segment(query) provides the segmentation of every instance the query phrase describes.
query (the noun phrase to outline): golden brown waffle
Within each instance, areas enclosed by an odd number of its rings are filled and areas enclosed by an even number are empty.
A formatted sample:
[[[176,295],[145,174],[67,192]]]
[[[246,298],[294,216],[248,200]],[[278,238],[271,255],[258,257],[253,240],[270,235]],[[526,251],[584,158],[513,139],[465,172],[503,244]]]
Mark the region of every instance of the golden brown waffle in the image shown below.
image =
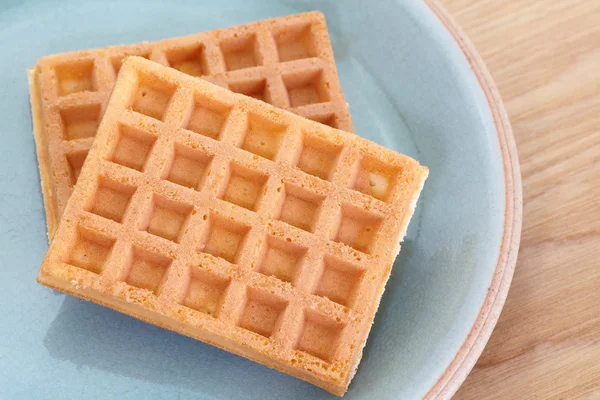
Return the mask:
[[[41,284],[102,304],[148,322],[185,334],[293,375],[342,396],[356,370],[383,290],[428,170],[414,160],[349,133],[337,130],[135,56],[124,63],[90,153],[37,278]]]
[[[112,89],[123,59],[126,55],[138,55],[177,69],[194,76],[198,76],[236,92],[248,95],[314,120],[348,131],[353,131],[352,123],[340,85],[324,18],[318,11],[262,21],[235,27],[150,43],[120,46],[48,56],[39,60],[35,70],[30,70],[30,85],[33,119],[47,219],[49,238],[53,234],[93,140],[99,121]]]

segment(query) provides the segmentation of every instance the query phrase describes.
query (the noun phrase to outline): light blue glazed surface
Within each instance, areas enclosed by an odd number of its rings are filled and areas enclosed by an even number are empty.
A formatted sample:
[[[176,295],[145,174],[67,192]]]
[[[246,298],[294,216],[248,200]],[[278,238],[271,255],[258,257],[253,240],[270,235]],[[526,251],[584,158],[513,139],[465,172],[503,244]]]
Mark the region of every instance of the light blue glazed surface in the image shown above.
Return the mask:
[[[47,246],[45,222],[30,115],[26,71],[38,57],[58,52],[165,38],[314,9],[322,10],[327,18],[340,76],[358,134],[414,157],[430,168],[430,175],[384,296],[357,375],[347,395],[347,399],[412,399],[424,395],[446,368],[469,332],[483,301],[497,261],[504,217],[504,188],[499,145],[489,108],[475,77],[454,40],[422,1],[377,1],[367,7],[360,1],[114,1],[90,2],[78,0],[52,4],[48,2],[0,2],[0,140],[0,379],[1,397],[9,399],[108,398],[135,399],[177,398],[182,399],[321,399],[334,397],[311,385],[197,341],[151,326],[110,310],[60,294],[37,284],[35,278]]]

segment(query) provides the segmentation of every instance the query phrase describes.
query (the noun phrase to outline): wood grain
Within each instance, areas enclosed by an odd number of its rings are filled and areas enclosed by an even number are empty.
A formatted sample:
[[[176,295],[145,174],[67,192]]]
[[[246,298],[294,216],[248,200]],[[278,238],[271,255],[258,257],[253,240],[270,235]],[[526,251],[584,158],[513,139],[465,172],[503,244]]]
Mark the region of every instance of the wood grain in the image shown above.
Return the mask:
[[[467,34],[479,52],[496,82],[511,120],[521,163],[524,202],[522,239],[516,271],[504,310],[484,352],[454,399],[600,399],[600,0],[558,0],[554,1],[522,0],[440,0]]]

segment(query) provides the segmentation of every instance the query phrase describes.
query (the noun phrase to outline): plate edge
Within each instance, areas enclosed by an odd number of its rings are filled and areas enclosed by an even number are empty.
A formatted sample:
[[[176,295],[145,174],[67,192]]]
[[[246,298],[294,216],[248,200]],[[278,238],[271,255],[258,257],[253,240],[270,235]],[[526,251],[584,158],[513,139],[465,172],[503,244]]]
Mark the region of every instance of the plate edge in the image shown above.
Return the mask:
[[[484,93],[492,114],[498,137],[503,164],[505,191],[504,230],[498,259],[492,280],[482,306],[472,327],[465,340],[446,369],[423,398],[427,399],[450,398],[454,395],[471,371],[486,345],[498,320],[506,299],[515,269],[520,241],[522,221],[522,185],[519,160],[511,125],[499,92],[484,62],[466,35],[446,10],[435,0],[424,0],[425,4],[440,21],[456,42],[476,77]]]

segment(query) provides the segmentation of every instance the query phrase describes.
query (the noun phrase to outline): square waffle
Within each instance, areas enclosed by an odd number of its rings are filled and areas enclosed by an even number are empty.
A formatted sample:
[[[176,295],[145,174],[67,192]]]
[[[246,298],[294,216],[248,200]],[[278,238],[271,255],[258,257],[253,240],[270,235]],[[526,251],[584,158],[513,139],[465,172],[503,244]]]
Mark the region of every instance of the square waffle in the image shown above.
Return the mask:
[[[357,368],[379,302],[428,170],[416,161],[354,135],[318,123],[139,57],[129,57],[124,63],[91,150],[38,275],[39,283],[99,303],[150,323],[196,338],[305,380],[342,396]]]
[[[341,90],[324,16],[318,11],[267,20],[239,26],[155,42],[118,46],[101,49],[72,52],[44,57],[29,72],[33,122],[47,219],[48,235],[52,237],[94,138],[98,124],[111,92],[123,59],[129,55],[137,55],[207,80],[236,92],[251,96],[311,119],[348,131],[353,129],[346,102]]]

